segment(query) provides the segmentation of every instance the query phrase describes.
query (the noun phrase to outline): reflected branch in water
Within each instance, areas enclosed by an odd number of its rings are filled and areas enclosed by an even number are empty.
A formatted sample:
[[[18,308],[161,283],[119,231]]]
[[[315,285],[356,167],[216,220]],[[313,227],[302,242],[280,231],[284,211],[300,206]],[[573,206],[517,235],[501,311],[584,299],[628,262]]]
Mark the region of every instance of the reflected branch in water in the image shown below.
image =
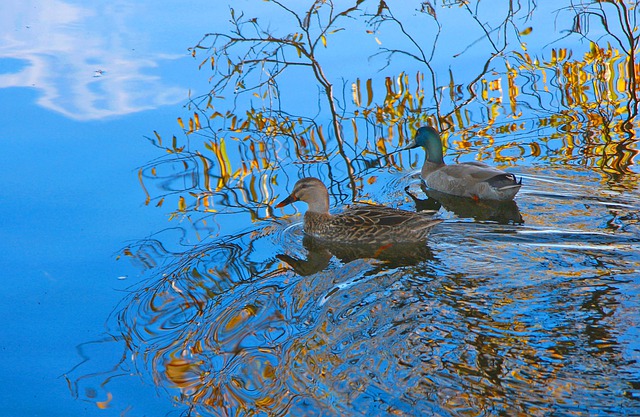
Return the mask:
[[[193,50],[195,54],[205,53],[213,71],[211,94],[190,101],[196,112],[183,127],[189,142],[164,147],[175,160],[174,170],[182,163],[192,165],[180,176],[175,174],[175,183],[199,179],[189,187],[171,189],[177,198],[178,211],[231,212],[246,211],[253,221],[268,217],[260,213],[273,203],[272,185],[277,184],[278,172],[297,179],[316,169],[315,176],[327,176],[341,188],[348,187],[351,202],[366,195],[364,179],[377,169],[414,169],[415,162],[391,155],[388,150],[402,145],[417,127],[426,124],[442,127],[444,143],[456,160],[474,155],[477,160],[493,159],[495,165],[513,165],[530,160],[564,164],[581,164],[602,170],[611,180],[629,174],[635,151],[635,139],[629,126],[632,111],[620,111],[631,102],[626,88],[636,84],[628,63],[617,50],[593,44],[580,59],[571,59],[579,53],[566,48],[551,49],[551,57],[531,56],[520,43],[523,36],[544,35],[533,20],[535,4],[505,3],[502,12],[481,28],[478,13],[489,11],[487,1],[472,6],[462,2],[461,12],[444,5],[441,12],[422,4],[422,14],[435,23],[436,35],[422,44],[410,33],[409,18],[382,3],[372,2],[375,12],[366,10],[366,2],[358,2],[358,8],[337,9],[334,5],[316,2],[314,7],[301,10],[276,2],[269,3],[303,29],[296,33],[269,33],[259,21],[234,11],[232,22],[235,32],[207,34]],[[428,71],[381,78],[356,78],[352,85],[352,103],[346,94],[339,100],[327,72],[303,74],[325,94],[319,101],[336,104],[328,114],[318,110],[313,118],[291,105],[289,99],[299,94],[285,88],[286,78],[296,71],[294,63],[321,64],[317,57],[318,52],[331,53],[331,41],[340,19],[362,20],[375,31],[385,28],[400,32],[399,39],[407,40],[405,49],[386,46],[376,52],[398,61],[403,51],[427,66]],[[451,54],[439,41],[453,29],[440,24],[440,13],[453,13],[478,29],[494,45],[489,52],[474,46],[473,69],[453,61],[445,74],[431,63]],[[160,171],[160,163],[146,167],[144,177],[156,181],[153,170]],[[226,105],[222,95],[234,94],[232,109],[213,107]],[[250,191],[251,186],[260,183],[260,190]],[[284,50],[294,52],[284,59]],[[523,28],[519,19],[532,26]],[[266,58],[258,56],[266,49]],[[351,124],[352,134],[346,133]]]
[[[258,18],[245,18],[243,13],[236,15],[234,9],[231,9],[232,26],[231,35],[224,33],[213,33],[205,35],[192,50],[194,56],[198,50],[207,50],[210,55],[211,65],[217,79],[210,93],[206,108],[211,107],[211,99],[222,95],[232,89],[236,97],[236,104],[240,94],[253,92],[269,101],[269,108],[263,109],[268,113],[275,114],[277,119],[282,116],[283,103],[277,87],[277,80],[292,67],[308,68],[312,79],[322,92],[330,113],[331,129],[338,148],[338,152],[344,160],[354,199],[356,194],[355,180],[348,155],[345,150],[342,132],[342,118],[339,112],[333,84],[327,76],[319,58],[319,49],[327,46],[327,37],[344,29],[338,26],[342,20],[348,19],[358,10],[359,2],[354,6],[341,10],[337,9],[333,2],[314,1],[308,9],[299,12],[278,1],[271,0],[293,23],[300,32],[292,32],[282,35],[275,34],[271,29],[262,27]]]
[[[638,80],[636,64],[636,56],[639,45],[638,41],[639,37],[634,35],[637,18],[635,12],[637,4],[630,8],[624,1],[618,2],[607,2],[606,7],[615,9],[614,17],[610,17],[605,7],[605,2],[581,4],[582,7],[576,7],[571,10],[575,13],[573,30],[588,39],[589,27],[588,23],[591,17],[596,17],[599,22],[609,36],[617,42],[620,48],[628,57],[626,66],[628,74],[627,90],[629,97],[627,104],[628,123],[632,123],[638,112]],[[590,41],[595,44],[599,42]],[[581,22],[585,22],[584,26]]]
[[[410,268],[372,270],[370,263],[353,261],[300,278],[282,269],[265,248],[283,250],[282,236],[255,231],[228,241],[218,240],[189,253],[129,297],[118,319],[139,372],[150,372],[156,384],[172,394],[175,402],[203,415],[256,414],[291,415],[298,412],[325,410],[327,415],[354,415],[366,408],[379,415],[378,404],[399,414],[460,413],[469,409],[496,410],[554,411],[558,402],[574,398],[577,389],[582,397],[597,392],[607,379],[598,374],[586,375],[587,382],[576,379],[571,367],[613,367],[623,363],[616,343],[608,329],[617,302],[593,275],[532,283],[500,283],[510,272],[509,266],[500,264],[471,276],[446,264],[437,266],[427,259]],[[464,258],[476,270],[473,256],[485,260],[493,255],[490,250]],[[570,271],[573,264],[564,255],[552,260]],[[318,249],[313,241],[304,244],[310,254]],[[352,248],[345,248],[345,260],[353,256]],[[568,305],[582,306],[575,310],[564,309]],[[585,282],[576,286],[577,278]]]

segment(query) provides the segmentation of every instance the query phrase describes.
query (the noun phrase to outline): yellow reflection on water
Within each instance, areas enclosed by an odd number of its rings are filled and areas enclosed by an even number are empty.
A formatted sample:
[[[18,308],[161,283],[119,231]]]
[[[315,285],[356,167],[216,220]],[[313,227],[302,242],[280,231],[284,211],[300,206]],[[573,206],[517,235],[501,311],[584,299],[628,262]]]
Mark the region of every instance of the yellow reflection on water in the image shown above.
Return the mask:
[[[454,65],[444,70],[425,57],[419,69],[350,80],[341,99],[303,31],[259,40],[276,48],[263,51],[269,58],[243,62],[267,78],[252,86],[250,74],[229,51],[250,39],[221,37],[224,48],[199,48],[196,54],[209,54],[221,84],[257,99],[245,107],[237,99],[232,110],[223,107],[217,90],[192,105],[193,115],[181,122],[186,138],[155,142],[167,155],[140,170],[141,185],[162,184],[161,193],[148,201],[168,199],[177,209],[173,218],[191,220],[191,215],[215,213],[205,221],[214,222],[227,217],[234,232],[178,253],[164,272],[126,300],[119,323],[138,366],[177,392],[175,401],[207,414],[336,415],[368,414],[583,415],[586,407],[620,411],[634,402],[616,397],[631,386],[636,369],[630,352],[637,319],[620,320],[636,311],[627,301],[637,294],[638,175],[633,172],[637,143],[637,66],[624,43],[526,50],[520,41],[510,49],[494,40],[492,48],[477,52],[485,57],[481,73]],[[392,205],[420,204],[420,198],[409,200],[404,190],[422,192],[446,220],[424,246],[386,254],[309,241],[302,234],[297,215],[273,211],[270,206],[299,176],[320,176],[331,189],[332,203],[377,200]],[[429,123],[442,131],[448,161],[483,160],[516,171],[525,183],[515,202],[500,205],[451,200],[419,189],[409,171],[420,168],[423,154],[403,150],[418,127]],[[276,98],[286,93],[267,72],[289,46],[296,65],[312,67],[325,110],[289,109]],[[336,7],[332,2],[318,2],[299,23],[303,26],[322,18],[317,10]],[[317,45],[331,52],[333,38],[321,31]],[[259,25],[258,21],[235,20],[238,32]],[[532,23],[517,34],[534,38],[537,26]],[[141,253],[129,248],[129,257]]]

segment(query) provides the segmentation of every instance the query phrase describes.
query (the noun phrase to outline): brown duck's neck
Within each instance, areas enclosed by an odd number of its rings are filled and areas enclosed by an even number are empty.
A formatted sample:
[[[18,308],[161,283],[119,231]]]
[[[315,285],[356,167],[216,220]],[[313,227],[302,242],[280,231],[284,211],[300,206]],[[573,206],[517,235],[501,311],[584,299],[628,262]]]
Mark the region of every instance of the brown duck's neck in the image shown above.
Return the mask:
[[[308,205],[308,209],[307,212],[312,212],[322,214],[328,214],[329,210],[329,200],[328,195],[320,195],[306,201]]]
[[[324,221],[328,220],[332,218],[331,214],[327,212],[324,213],[315,211],[308,210],[305,214],[304,217],[305,222],[310,221]]]

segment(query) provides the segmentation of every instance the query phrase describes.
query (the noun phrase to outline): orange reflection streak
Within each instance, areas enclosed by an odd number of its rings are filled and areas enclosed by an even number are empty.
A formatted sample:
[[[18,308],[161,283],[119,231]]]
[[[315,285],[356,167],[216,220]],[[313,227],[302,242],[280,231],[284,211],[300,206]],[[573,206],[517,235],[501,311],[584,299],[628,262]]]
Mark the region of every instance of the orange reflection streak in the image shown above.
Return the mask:
[[[96,402],[97,407],[100,409],[106,409],[110,406],[109,405],[113,398],[112,394],[109,391],[107,394],[107,399],[104,401],[100,401]]]

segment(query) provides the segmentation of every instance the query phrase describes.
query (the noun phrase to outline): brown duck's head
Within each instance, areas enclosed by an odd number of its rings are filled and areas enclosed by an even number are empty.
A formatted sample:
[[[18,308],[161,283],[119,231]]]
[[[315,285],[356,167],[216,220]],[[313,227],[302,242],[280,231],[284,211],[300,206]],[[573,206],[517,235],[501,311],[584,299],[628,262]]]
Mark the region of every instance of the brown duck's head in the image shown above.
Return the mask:
[[[277,208],[283,207],[297,201],[302,201],[308,204],[308,211],[323,213],[328,213],[329,205],[329,197],[327,188],[319,179],[312,177],[307,177],[297,181],[290,195],[275,206]]]

